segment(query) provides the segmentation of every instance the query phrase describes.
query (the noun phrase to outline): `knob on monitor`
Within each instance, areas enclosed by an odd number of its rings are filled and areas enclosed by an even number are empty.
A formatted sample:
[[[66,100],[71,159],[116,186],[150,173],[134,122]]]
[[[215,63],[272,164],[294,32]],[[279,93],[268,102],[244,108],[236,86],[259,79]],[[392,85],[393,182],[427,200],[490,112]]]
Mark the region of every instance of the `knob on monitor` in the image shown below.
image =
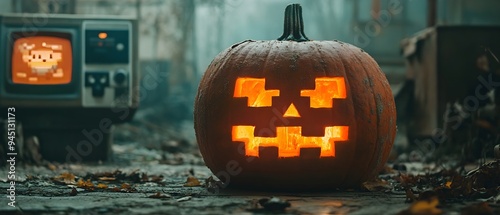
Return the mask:
[[[127,72],[123,69],[118,69],[117,71],[116,69],[113,79],[116,84],[124,84],[127,79]]]

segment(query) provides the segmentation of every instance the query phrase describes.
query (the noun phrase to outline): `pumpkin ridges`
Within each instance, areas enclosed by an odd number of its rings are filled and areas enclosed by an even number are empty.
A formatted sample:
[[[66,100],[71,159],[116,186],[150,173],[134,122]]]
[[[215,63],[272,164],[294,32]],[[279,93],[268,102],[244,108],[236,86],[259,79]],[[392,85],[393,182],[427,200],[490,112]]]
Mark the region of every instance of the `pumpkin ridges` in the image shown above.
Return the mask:
[[[218,86],[214,85],[214,81],[218,78],[220,72],[225,71],[226,63],[231,61],[234,56],[234,54],[245,48],[251,42],[242,42],[238,46],[229,48],[215,57],[213,61],[210,64],[200,83],[199,88],[204,87],[205,94],[213,92],[216,93],[213,88]],[[209,127],[208,122],[209,124],[210,120],[203,119],[199,119],[195,117],[194,122],[195,128],[196,134],[199,144],[200,151],[205,152],[206,156],[203,156],[205,163],[209,168],[214,171],[221,171],[217,169],[212,169],[217,167],[216,163],[219,159],[215,159],[211,156],[216,154],[214,152],[216,144],[215,143],[205,142],[214,139],[207,137],[215,134],[208,134],[203,128]],[[204,98],[200,98],[198,94],[195,103],[195,107],[199,106],[206,107],[211,105],[207,100],[213,96],[211,95],[207,95],[206,94]],[[211,117],[211,114],[202,114],[198,113],[199,109],[195,108],[194,116],[203,117]],[[204,108],[201,110],[205,113],[212,108]],[[197,92],[200,93],[200,88]]]
[[[355,124],[357,127],[358,131],[368,129],[370,128],[370,121],[374,117],[369,114],[369,110],[374,106],[366,92],[368,89],[363,84],[363,79],[366,75],[366,72],[358,71],[364,69],[364,64],[357,64],[351,63],[354,50],[348,45],[337,43],[336,54],[344,67],[347,79],[350,81],[351,93],[351,97],[353,100],[353,106],[355,109]],[[376,146],[372,143],[376,137],[370,132],[363,135],[358,135],[358,139],[353,143],[356,146],[354,154],[360,154],[365,156],[357,157],[357,161],[353,163],[353,169],[358,170],[349,172],[344,183],[353,186],[355,185],[351,183],[360,183],[361,179],[366,177],[365,175],[369,174],[370,169],[369,168],[368,157],[372,156]],[[347,68],[346,64],[351,66]],[[367,154],[368,151],[371,154]]]
[[[386,118],[390,113],[387,106],[381,101],[385,100],[381,97],[387,93],[382,94],[387,88],[391,86],[383,86],[385,83],[380,81],[380,77],[384,74],[379,69],[378,65],[372,60],[372,70],[376,71],[380,71],[379,73],[370,73],[369,75],[372,79],[374,89],[377,89],[377,93],[374,93],[375,104],[377,109],[377,145],[379,149],[377,156],[377,164],[375,168],[376,171],[370,177],[375,177],[380,170],[381,166],[385,164],[386,157],[384,157],[386,147],[384,146],[391,145],[392,148],[392,144],[388,144],[386,143],[389,138],[388,135],[390,129],[389,123],[385,122]],[[378,109],[383,108],[383,111]],[[389,92],[390,96],[393,94]]]
[[[380,157],[381,155],[381,148],[378,141],[379,137],[378,128],[379,127],[381,122],[380,119],[379,113],[377,109],[376,95],[374,88],[374,86],[368,87],[371,94],[370,98],[373,98],[373,103],[375,110],[375,115],[377,132],[376,133],[376,138],[372,140],[375,146],[375,150],[372,151],[372,156],[371,156],[368,168],[370,172],[370,173],[365,176],[364,180],[370,179],[367,177],[372,177],[378,165],[378,163],[374,163],[374,160]],[[355,54],[354,57],[358,62],[359,64],[363,64],[364,66],[362,67],[363,73],[365,73],[367,79],[370,84],[371,85],[373,82],[372,78],[366,68],[370,66],[360,60],[357,54]],[[370,71],[374,69],[370,68]]]
[[[242,65],[249,65],[247,61],[251,58],[250,56],[255,47],[258,43],[258,41],[250,41],[246,43],[238,46],[240,47],[238,50],[231,54],[228,61],[231,62],[239,62],[239,64],[232,63],[229,65],[223,67],[219,70],[221,82],[226,81],[227,83],[226,76],[234,76],[238,77],[239,75],[234,73],[240,72]],[[233,148],[231,145],[227,145],[217,146],[221,143],[214,143],[212,146],[213,151],[212,154],[215,155],[222,152],[220,151],[221,149],[225,150]],[[231,159],[225,160],[217,159],[218,163],[212,168],[218,168],[217,172],[218,171],[224,171],[224,169],[227,164]],[[231,81],[228,82],[233,84],[232,85],[228,84],[228,89],[219,94],[227,93],[229,89],[229,94],[231,98],[233,97],[234,87],[234,83]],[[223,124],[231,125],[231,116],[228,115],[227,118],[222,118],[222,120],[226,119],[229,122]],[[232,107],[225,107],[230,111]],[[232,129],[230,127],[223,129]],[[221,74],[225,72],[229,74]],[[217,105],[220,107],[222,105]],[[220,95],[216,96],[219,97]],[[232,80],[232,78],[229,79]]]
[[[267,50],[267,52],[266,56],[264,60],[263,71],[262,70],[263,76],[263,77],[267,77],[268,72],[272,72],[268,69],[268,63],[270,62],[269,58],[271,57],[269,56],[273,56],[274,58],[274,55],[271,55],[271,52],[275,49],[271,48]],[[277,43],[274,41],[272,42],[270,42],[270,46],[272,47]]]
[[[249,60],[249,58],[252,52],[252,50],[254,50],[258,44],[257,43],[259,42],[251,42],[253,43],[249,43],[248,48],[249,46],[248,50],[245,50],[243,60],[241,60],[241,62],[239,66],[242,65],[251,65],[252,62],[248,62]],[[236,72],[238,71],[229,70],[232,72]],[[244,53],[239,53],[239,55],[243,54]],[[257,73],[259,73],[258,71]]]
[[[345,77],[345,83],[347,91],[347,98],[352,115],[352,117],[348,117],[352,120],[348,123],[349,125],[349,140],[345,142],[341,143],[336,143],[336,145],[341,144],[356,144],[357,138],[356,131],[357,133],[357,125],[354,120],[356,113],[354,106],[353,96],[351,89],[350,80],[347,76],[347,71],[344,64],[342,60],[338,60],[341,65],[338,65],[338,62],[335,62],[335,59],[333,59],[335,63],[338,66],[344,67],[342,71],[338,71],[342,77]],[[352,167],[354,156],[347,156],[342,163],[345,169],[350,169]],[[334,76],[338,76],[334,70],[339,68],[328,69],[327,71],[326,65],[322,64],[321,66],[326,77]],[[320,60],[319,63],[321,64],[321,59],[326,63],[324,55],[321,50],[318,44],[322,42],[320,42],[312,41],[315,46]],[[347,171],[341,171],[345,173],[339,176],[340,183],[345,183],[342,181],[349,180],[347,177],[348,175]],[[335,120],[332,113],[332,121],[336,121]],[[327,55],[331,58],[332,55]],[[354,152],[356,149],[354,147]],[[334,105],[335,108],[335,102]]]
[[[229,49],[226,49],[225,52],[218,54],[212,61],[209,65],[205,73],[200,82],[194,105],[196,107],[201,106],[205,106],[207,96],[202,96],[202,93],[207,94],[205,93],[210,92],[210,88],[209,79],[213,77],[210,73],[215,73],[220,68],[220,64],[217,64],[220,59],[226,59],[227,55],[229,55],[230,51]],[[195,108],[194,111],[194,115],[199,117],[194,117],[194,122],[195,132],[199,148],[202,153],[208,150],[209,152],[209,145],[204,142],[209,139],[207,136],[207,132],[203,129],[196,129],[199,127],[203,127],[207,125],[200,125],[201,122],[206,123],[206,119],[203,119],[209,115],[204,113],[207,111],[205,108],[201,109]],[[209,167],[213,165],[212,156],[205,156],[203,157],[205,164]],[[215,66],[218,66],[218,69],[214,69]]]
[[[227,62],[227,57],[230,53],[230,49],[226,49],[225,53],[221,53],[214,58],[207,69],[207,71],[204,75],[201,81],[198,92],[195,102],[195,107],[200,106],[205,106],[207,96],[202,97],[200,93],[208,93],[212,91],[210,82],[213,82],[209,79],[213,78],[212,73],[216,73],[220,68],[222,63],[218,62],[222,59],[226,59]],[[200,151],[204,152],[205,151],[210,151],[210,145],[204,142],[209,139],[207,133],[204,129],[195,129],[198,127],[202,127],[206,126],[206,120],[203,118],[209,116],[206,113],[207,109],[200,109],[195,108],[194,112],[195,116],[203,117],[201,118],[195,117],[194,120],[195,131],[199,144]],[[213,164],[212,156],[204,156],[204,160],[207,166],[211,167]],[[201,89],[203,85],[203,87],[207,89]],[[217,69],[213,68],[217,66]],[[204,125],[200,125],[201,122]]]
[[[374,149],[365,149],[367,148],[363,143],[363,141],[370,140],[370,138],[367,134],[360,136],[359,131],[365,130],[367,125],[361,124],[359,119],[360,113],[366,113],[366,108],[370,108],[365,106],[360,106],[356,99],[359,95],[355,94],[361,83],[361,79],[353,78],[359,76],[359,74],[356,74],[356,70],[346,66],[346,64],[351,65],[349,61],[351,61],[344,56],[345,51],[350,52],[353,50],[346,50],[345,45],[341,43],[337,43],[337,54],[338,52],[340,57],[339,61],[343,65],[346,79],[349,80],[349,83],[351,95],[352,105],[354,109],[354,115],[352,119],[353,121],[351,126],[355,127],[356,137],[355,142],[350,142],[356,146],[353,153],[354,156],[358,154],[365,154],[358,152],[360,147],[367,151],[371,151]],[[359,171],[347,171],[345,180],[342,183],[351,187],[350,183],[360,183],[361,178],[370,170],[360,165],[362,158],[356,156],[356,161],[351,163],[351,170],[359,169]],[[362,119],[361,122],[365,122]]]
[[[385,163],[389,154],[387,148],[391,147],[392,149],[392,144],[385,143],[388,141],[392,143],[393,139],[389,141],[392,132],[389,124],[384,121],[388,115],[394,115],[393,111],[388,109],[391,108],[392,110],[393,105],[386,106],[382,101],[389,101],[393,99],[386,96],[393,94],[387,89],[390,89],[390,86],[385,86],[383,85],[388,84],[386,80],[382,81],[384,74],[380,69],[375,61],[369,55],[365,54],[366,55],[362,58],[370,62],[363,62],[373,68],[363,67],[369,79],[372,86],[373,97],[375,101],[376,112],[377,120],[377,137],[376,141],[377,149],[374,154],[375,161],[372,157],[370,164],[371,163],[376,165],[373,167],[374,171],[369,177],[374,177],[380,169]],[[355,55],[358,62],[363,63],[360,55]],[[376,73],[372,72],[367,72],[366,69],[370,69],[370,71],[380,71]]]
[[[384,120],[389,120],[378,127],[380,131],[379,131],[385,138],[378,141],[383,141],[382,146],[382,153],[380,159],[379,164],[377,169],[380,170],[384,167],[389,155],[391,151],[395,136],[396,126],[394,125],[396,116],[394,99],[392,95],[392,91],[384,73],[380,72],[382,73],[374,74],[379,79],[374,83],[379,85],[379,90],[380,92],[376,95],[380,97],[379,98],[380,105],[383,105],[384,109],[382,112],[381,117]],[[376,62],[373,59],[374,67],[376,66]]]
[[[380,85],[379,89],[381,93],[377,94],[381,97],[380,99],[384,104],[384,109],[382,118],[389,121],[388,123],[384,123],[385,126],[379,126],[379,129],[382,128],[381,134],[385,134],[385,142],[389,143],[382,143],[382,153],[379,164],[377,169],[382,169],[385,165],[390,154],[396,133],[396,128],[395,124],[396,120],[396,114],[394,98],[388,81],[384,74],[376,62],[373,58],[369,58],[374,67],[381,72],[372,74],[378,79],[374,81],[374,84],[378,84]],[[370,56],[366,53],[364,53],[365,56]],[[386,119],[387,116],[390,119]]]

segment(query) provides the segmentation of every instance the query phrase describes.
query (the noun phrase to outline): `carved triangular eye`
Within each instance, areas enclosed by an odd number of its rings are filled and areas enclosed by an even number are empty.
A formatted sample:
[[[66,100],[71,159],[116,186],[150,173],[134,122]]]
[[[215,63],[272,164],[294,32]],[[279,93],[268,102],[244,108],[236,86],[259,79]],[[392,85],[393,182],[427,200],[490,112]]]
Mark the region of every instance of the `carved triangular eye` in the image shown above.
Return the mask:
[[[284,117],[300,117],[300,115],[298,111],[292,102],[291,104],[285,112],[283,116]]]

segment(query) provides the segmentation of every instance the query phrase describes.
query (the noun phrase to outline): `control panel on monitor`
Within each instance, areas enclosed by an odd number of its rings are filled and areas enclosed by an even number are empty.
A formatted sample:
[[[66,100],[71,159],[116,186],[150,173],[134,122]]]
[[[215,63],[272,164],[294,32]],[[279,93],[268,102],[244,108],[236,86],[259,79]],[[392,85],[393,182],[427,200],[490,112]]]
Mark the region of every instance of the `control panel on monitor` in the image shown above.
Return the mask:
[[[132,49],[130,48],[131,40],[131,24],[126,22],[113,21],[109,22],[97,22],[89,21],[83,23],[83,29],[84,35],[83,44],[83,48],[82,83],[83,88],[82,95],[82,103],[84,107],[97,107],[123,105],[130,105],[131,102],[130,95],[132,83],[130,78],[132,69],[132,65],[131,61],[132,55]]]

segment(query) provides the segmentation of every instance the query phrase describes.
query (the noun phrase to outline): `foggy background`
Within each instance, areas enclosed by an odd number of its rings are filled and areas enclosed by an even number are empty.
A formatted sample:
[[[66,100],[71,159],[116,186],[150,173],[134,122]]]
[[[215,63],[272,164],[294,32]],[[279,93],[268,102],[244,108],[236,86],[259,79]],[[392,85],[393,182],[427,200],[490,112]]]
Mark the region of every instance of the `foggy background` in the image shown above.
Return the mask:
[[[173,138],[181,142],[195,142],[192,121],[193,103],[199,81],[209,63],[220,52],[233,44],[247,39],[260,40],[274,40],[282,34],[284,10],[287,4],[298,3],[302,4],[306,36],[314,40],[339,40],[359,46],[373,56],[386,74],[394,90],[405,78],[405,69],[404,60],[400,53],[400,40],[424,29],[427,25],[428,1],[418,0],[256,0],[249,1],[238,0],[53,0],[2,0],[0,4],[0,13],[45,13],[49,15],[54,13],[120,15],[135,17],[139,19],[139,63],[142,77],[151,77],[141,83],[141,107],[132,124],[121,127],[130,132],[118,137],[124,139],[132,137],[155,141],[169,141]],[[437,0],[437,13],[436,22],[440,25],[491,25],[500,23],[500,1],[492,0]],[[132,127],[133,123],[141,123],[141,128]],[[388,14],[391,6],[399,9]],[[378,19],[371,11],[380,11]],[[150,135],[150,130],[155,130],[158,135]]]

